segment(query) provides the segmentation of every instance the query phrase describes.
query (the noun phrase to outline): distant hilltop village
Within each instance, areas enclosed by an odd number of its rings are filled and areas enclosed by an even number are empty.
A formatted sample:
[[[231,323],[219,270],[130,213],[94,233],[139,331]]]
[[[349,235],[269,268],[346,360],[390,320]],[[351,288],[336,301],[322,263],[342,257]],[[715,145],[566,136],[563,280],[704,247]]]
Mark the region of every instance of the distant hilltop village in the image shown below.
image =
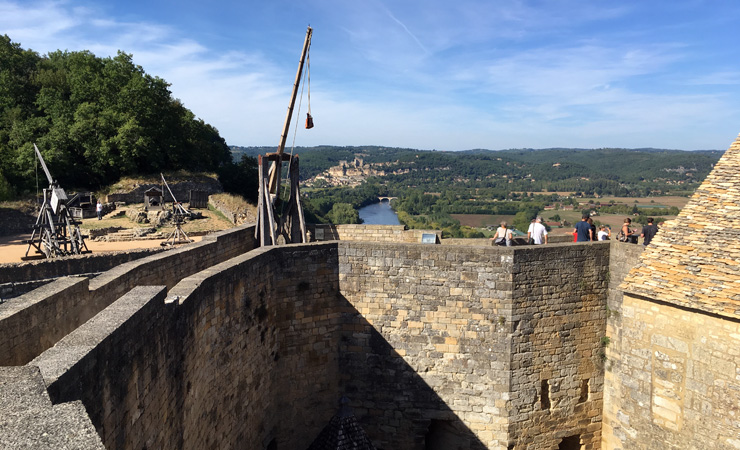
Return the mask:
[[[337,166],[332,167],[316,176],[306,180],[305,185],[310,187],[321,185],[354,187],[359,185],[371,176],[383,176],[393,174],[402,174],[409,173],[410,169],[400,169],[393,171],[388,171],[383,169],[395,164],[391,162],[379,163],[365,163],[363,158],[356,156],[352,162],[348,164],[347,160],[340,160]]]

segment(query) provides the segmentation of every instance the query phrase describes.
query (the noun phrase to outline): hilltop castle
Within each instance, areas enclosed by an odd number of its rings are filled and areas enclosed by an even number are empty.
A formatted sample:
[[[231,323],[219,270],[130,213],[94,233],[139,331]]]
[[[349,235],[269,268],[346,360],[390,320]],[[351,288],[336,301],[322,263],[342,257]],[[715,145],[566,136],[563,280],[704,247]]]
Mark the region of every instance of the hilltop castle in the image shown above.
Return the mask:
[[[358,421],[377,450],[410,449],[740,449],[740,224],[734,218],[740,208],[740,139],[731,146],[679,216],[655,238],[649,248],[616,242],[570,243],[542,246],[496,247],[420,244],[419,233],[398,227],[340,226],[316,234],[335,240],[255,249],[253,226],[244,226],[209,237],[195,245],[119,263],[102,254],[0,269],[0,282],[77,273],[103,272],[96,277],[63,277],[0,305],[0,448],[159,449],[235,448],[273,450],[308,448],[335,413],[338,399],[346,395]]]

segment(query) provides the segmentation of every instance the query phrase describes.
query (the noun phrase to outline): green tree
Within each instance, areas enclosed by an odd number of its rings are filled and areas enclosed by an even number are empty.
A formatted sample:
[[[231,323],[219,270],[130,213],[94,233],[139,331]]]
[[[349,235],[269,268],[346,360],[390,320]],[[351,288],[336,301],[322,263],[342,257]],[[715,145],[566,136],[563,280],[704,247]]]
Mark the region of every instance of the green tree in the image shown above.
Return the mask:
[[[357,224],[361,223],[358,212],[353,208],[351,204],[345,203],[338,203],[333,205],[331,211],[327,214],[327,218],[334,224]]]

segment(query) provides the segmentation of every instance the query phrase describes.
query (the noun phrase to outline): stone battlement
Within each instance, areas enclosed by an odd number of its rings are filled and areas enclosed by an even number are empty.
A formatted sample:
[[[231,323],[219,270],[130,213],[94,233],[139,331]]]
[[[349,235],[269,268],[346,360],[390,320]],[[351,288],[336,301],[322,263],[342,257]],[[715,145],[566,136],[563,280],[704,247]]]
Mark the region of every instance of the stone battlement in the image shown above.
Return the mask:
[[[531,445],[556,446],[563,438],[576,436],[588,448],[599,448],[603,384],[602,345],[604,333],[610,268],[625,264],[611,248],[628,246],[620,243],[562,244],[532,247],[465,247],[383,242],[336,241],[255,249],[196,268],[196,262],[214,250],[182,248],[180,257],[160,254],[122,265],[92,280],[57,281],[41,292],[23,295],[47,295],[45,309],[75,311],[78,306],[62,306],[70,299],[100,305],[98,313],[8,364],[39,368],[53,405],[83,404],[104,448],[200,448],[233,447],[293,449],[307,447],[333,414],[338,397],[348,395],[358,418],[377,448],[422,449],[431,435],[466,443],[465,448],[524,448]],[[23,435],[32,442],[45,427],[43,419],[36,428],[28,424],[3,430],[3,436]],[[44,319],[39,328],[57,329],[69,316]],[[0,330],[24,328],[8,323],[26,307],[0,319]],[[221,238],[240,241],[254,231],[246,227]],[[12,398],[13,385],[5,386],[4,398]],[[85,292],[107,300],[85,299]]]

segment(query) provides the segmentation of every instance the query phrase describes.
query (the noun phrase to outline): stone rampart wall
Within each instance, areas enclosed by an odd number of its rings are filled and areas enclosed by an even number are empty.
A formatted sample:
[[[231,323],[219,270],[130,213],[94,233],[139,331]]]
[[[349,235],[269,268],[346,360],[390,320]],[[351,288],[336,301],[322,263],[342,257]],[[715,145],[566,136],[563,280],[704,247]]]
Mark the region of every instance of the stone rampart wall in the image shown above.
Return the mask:
[[[619,323],[610,327],[619,331],[614,347],[610,346],[607,355],[611,364],[608,374],[604,408],[603,450],[656,448],[655,443],[660,443],[660,448],[738,450],[740,444],[740,323],[699,311],[686,309],[625,293],[621,304]]]
[[[58,258],[18,263],[12,263],[0,264],[0,284],[7,283],[17,283],[38,280],[51,279],[69,275],[95,273],[106,271],[121,264],[149,256],[160,251],[160,249],[140,249],[118,252],[95,253]]]
[[[10,301],[0,306],[0,366],[13,366],[25,364],[63,337],[67,331],[75,328],[83,323],[76,313],[87,300],[88,290],[88,278],[63,278]]]
[[[89,281],[84,278],[84,290],[79,278],[70,279],[60,278],[44,286],[0,304],[0,336],[4,339],[0,345],[7,346],[7,352],[0,353],[0,365],[24,364],[135,287],[141,285],[164,285],[170,288],[182,279],[254,248],[254,227],[243,226],[207,236],[200,242],[125,263],[114,268]]]
[[[513,297],[510,319],[512,353],[511,370],[509,439],[518,448],[557,448],[565,437],[579,443],[579,448],[586,450],[599,448],[603,389],[603,366],[601,339],[604,335],[606,322],[607,276],[609,269],[609,243],[592,243],[583,245],[561,244],[522,248],[514,253],[512,277]]]
[[[339,323],[344,314],[338,305],[336,243],[295,248],[286,247],[256,250],[181,281],[164,299],[165,287],[139,287],[132,290],[30,363],[40,367],[54,403],[82,400],[107,449],[172,448],[192,449],[213,448],[274,448],[305,448],[333,415],[340,395],[338,369]]]
[[[424,442],[436,432],[444,434],[463,449],[498,448],[507,443],[506,395],[508,384],[510,327],[498,317],[508,317],[511,304],[511,273],[514,251],[510,249],[386,244],[340,243],[340,291],[358,312],[342,345],[342,369],[346,379],[346,390],[357,394],[355,409],[369,435],[380,448],[424,449]]]
[[[435,230],[405,230],[404,225],[357,225],[353,224],[341,225],[329,225],[317,224],[309,228],[315,241],[345,240],[352,241],[386,242],[393,243],[418,243],[422,241],[422,234],[435,234],[441,240],[441,231]]]
[[[134,287],[140,285],[164,285],[170,288],[184,278],[255,248],[254,227],[245,225],[209,235],[199,242],[180,247],[139,260],[120,265],[91,280],[90,285],[91,300],[94,304],[93,309],[98,312]]]
[[[609,244],[557,245],[532,247],[488,248],[341,241],[257,249],[199,271],[171,286],[165,302],[165,287],[136,288],[114,297],[109,306],[36,359],[55,402],[82,400],[108,448],[305,448],[334,414],[339,396],[346,393],[357,416],[378,448],[425,449],[427,441],[453,442],[466,448],[522,448],[542,444],[556,448],[563,437],[579,435],[588,449],[596,448],[601,383],[594,362],[600,347],[596,324],[605,321],[606,272],[609,264]],[[117,277],[99,281],[95,279],[97,295],[114,290]],[[539,388],[550,386],[550,407],[542,409]],[[168,270],[164,260],[144,261],[146,270]],[[130,269],[120,272],[121,284],[134,284]],[[153,283],[143,271],[139,283]]]
[[[187,350],[173,325],[174,307],[164,302],[166,292],[164,286],[149,286],[135,288],[32,361],[29,365],[39,367],[53,404],[61,404],[81,400],[106,449],[181,448],[182,434],[183,397],[186,389],[181,368],[183,355]]]

